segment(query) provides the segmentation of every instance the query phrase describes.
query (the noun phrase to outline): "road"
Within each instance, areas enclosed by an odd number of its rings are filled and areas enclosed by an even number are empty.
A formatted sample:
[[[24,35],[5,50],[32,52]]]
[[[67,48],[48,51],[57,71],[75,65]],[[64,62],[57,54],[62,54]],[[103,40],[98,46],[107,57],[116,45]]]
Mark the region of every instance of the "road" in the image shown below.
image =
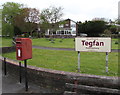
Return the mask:
[[[73,48],[59,48],[49,47],[37,46],[33,46],[33,48],[42,49],[55,50],[60,50],[71,51],[75,51],[75,49]],[[120,52],[120,49],[112,49],[111,52]]]

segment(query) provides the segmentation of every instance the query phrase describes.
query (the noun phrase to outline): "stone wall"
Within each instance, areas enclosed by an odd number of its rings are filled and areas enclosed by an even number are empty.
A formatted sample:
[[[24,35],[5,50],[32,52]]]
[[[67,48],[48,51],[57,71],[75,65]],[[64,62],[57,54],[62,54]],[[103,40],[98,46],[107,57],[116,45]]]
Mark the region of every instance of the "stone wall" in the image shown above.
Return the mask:
[[[1,53],[7,53],[15,51],[15,46],[11,47],[1,47],[0,50]]]
[[[58,93],[65,93],[63,92],[67,89],[65,89],[65,84],[68,83],[73,83],[77,80],[79,84],[83,85],[94,86],[100,87],[113,88],[118,89],[120,86],[119,84],[118,86],[118,77],[99,76],[95,75],[91,75],[75,73],[60,71],[56,70],[52,70],[48,69],[40,68],[32,66],[28,66],[27,71],[28,69],[28,76],[29,82],[31,82],[37,85],[45,87],[51,89],[51,92]],[[19,67],[18,62],[10,61],[7,64],[7,73],[8,73],[13,76],[19,79]],[[24,76],[24,72],[23,63],[22,66],[22,76]],[[4,65],[4,62],[3,63]]]

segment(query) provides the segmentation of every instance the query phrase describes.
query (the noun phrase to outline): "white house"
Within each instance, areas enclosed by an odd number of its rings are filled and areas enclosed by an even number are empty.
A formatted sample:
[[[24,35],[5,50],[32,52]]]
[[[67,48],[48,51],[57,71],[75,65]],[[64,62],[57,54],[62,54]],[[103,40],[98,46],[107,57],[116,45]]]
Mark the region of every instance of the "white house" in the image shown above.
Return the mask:
[[[57,26],[59,27],[54,31],[52,29],[48,29],[45,34],[46,36],[53,35],[67,35],[76,36],[77,31],[78,29],[77,30],[77,25],[75,21],[74,23],[74,21],[70,19],[66,19],[65,21],[64,19],[64,23]]]

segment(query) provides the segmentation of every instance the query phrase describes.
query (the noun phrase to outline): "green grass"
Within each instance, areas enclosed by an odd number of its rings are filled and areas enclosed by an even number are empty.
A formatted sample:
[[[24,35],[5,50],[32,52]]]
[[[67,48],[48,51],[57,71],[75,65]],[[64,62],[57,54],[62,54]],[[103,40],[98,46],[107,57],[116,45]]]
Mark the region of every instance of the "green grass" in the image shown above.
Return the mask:
[[[56,40],[55,38],[53,42],[55,43],[50,43],[52,42],[48,40],[50,39],[43,38],[39,38],[41,39],[32,39],[33,45],[38,46],[52,47],[66,48],[74,48],[75,47],[74,44],[75,46],[74,39],[72,38],[64,39],[62,40],[57,38]],[[118,42],[118,39],[112,39],[112,49],[118,49],[118,44],[115,44],[115,42]],[[61,43],[61,41],[62,41],[62,42]],[[120,42],[119,43],[120,45]],[[120,48],[119,47],[119,49],[120,49]]]
[[[33,45],[38,46],[52,47],[66,48],[74,48],[74,39],[73,38],[67,39],[63,39],[57,38],[52,40],[54,40],[52,44],[51,40],[50,42],[49,39],[45,38],[41,38],[39,39],[32,39]]]
[[[112,49],[120,49],[120,46],[119,48],[120,44],[120,39],[112,39]],[[114,44],[117,42],[118,42],[118,44]]]
[[[67,51],[49,50],[33,49],[33,58],[28,60],[28,65],[32,65],[38,67],[47,68],[49,69],[58,70],[70,72],[77,72],[77,52],[73,51]],[[113,76],[117,76],[118,72],[118,53],[109,53],[109,72],[110,73],[106,74],[105,69],[105,55],[106,57],[105,53],[88,52],[81,52],[81,73],[97,75]],[[11,53],[3,54],[3,56],[8,58],[15,59],[15,55],[16,55],[14,51],[13,53]]]
[[[41,38],[39,39],[32,39],[32,45],[39,46],[49,47],[64,48],[75,48],[74,44],[75,46],[74,39],[73,38],[63,39],[59,39],[61,38],[54,39],[53,43],[54,42],[53,44],[50,40],[49,42],[49,39],[45,38]],[[12,46],[12,39],[8,38],[2,38],[2,47],[5,47]],[[112,39],[112,49],[118,49],[118,46],[120,43],[118,40],[119,39]],[[119,42],[119,44],[115,44],[115,42]],[[119,48],[120,50],[120,47]]]
[[[8,47],[12,46],[12,39],[10,38],[6,38],[2,37],[2,45],[0,45],[0,47]]]

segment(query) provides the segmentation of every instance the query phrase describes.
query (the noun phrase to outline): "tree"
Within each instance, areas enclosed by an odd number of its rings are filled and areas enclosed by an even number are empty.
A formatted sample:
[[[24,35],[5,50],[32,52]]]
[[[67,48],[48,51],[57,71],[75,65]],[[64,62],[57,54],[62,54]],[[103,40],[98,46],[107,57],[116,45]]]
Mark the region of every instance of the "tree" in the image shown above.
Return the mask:
[[[117,26],[113,25],[110,25],[112,26],[108,29],[110,30],[112,34],[118,34],[117,31]]]
[[[103,21],[85,21],[87,22],[83,23],[80,24],[78,30],[79,28],[79,35],[80,33],[84,33],[89,34],[87,35],[91,37],[94,36],[92,37],[100,36],[101,32],[102,34],[106,28],[106,23]]]
[[[40,16],[39,18],[40,13],[39,15],[39,10],[38,10],[34,8],[23,8],[22,11],[22,13],[16,16],[15,23],[16,26],[20,28],[22,32],[27,33],[27,35],[31,35],[32,37],[32,33],[35,29],[36,31],[36,28],[38,28],[37,24],[39,21]]]
[[[2,19],[2,24],[3,28],[2,26],[3,29],[2,34],[6,35],[10,35],[12,37],[17,35],[21,35],[22,33],[26,33],[28,35],[32,35],[32,31],[36,29],[37,28],[37,24],[39,21],[40,16],[39,15],[39,10],[38,10],[34,8],[24,8],[24,6],[25,5],[11,2],[6,2],[8,3],[3,4],[3,8]]]
[[[55,23],[60,21],[62,16],[63,16],[62,10],[64,9],[61,7],[55,8],[57,7],[50,6],[50,7],[42,10],[40,17],[42,22]]]
[[[62,18],[63,14],[62,10],[64,9],[62,7],[58,7],[58,8],[53,6],[49,6],[51,7],[44,9],[41,11],[40,20],[40,24],[43,29],[43,30],[47,30],[48,29],[53,30],[59,27],[57,26],[59,25],[55,25],[58,24],[58,22],[60,22]]]
[[[10,2],[8,2],[2,5],[3,6],[2,17],[2,30],[3,28],[2,33],[4,35],[10,35],[11,37],[14,36],[15,32],[14,34],[14,27],[15,23],[14,20],[15,22],[15,17],[19,14],[21,13],[21,8],[24,6],[21,4]]]

